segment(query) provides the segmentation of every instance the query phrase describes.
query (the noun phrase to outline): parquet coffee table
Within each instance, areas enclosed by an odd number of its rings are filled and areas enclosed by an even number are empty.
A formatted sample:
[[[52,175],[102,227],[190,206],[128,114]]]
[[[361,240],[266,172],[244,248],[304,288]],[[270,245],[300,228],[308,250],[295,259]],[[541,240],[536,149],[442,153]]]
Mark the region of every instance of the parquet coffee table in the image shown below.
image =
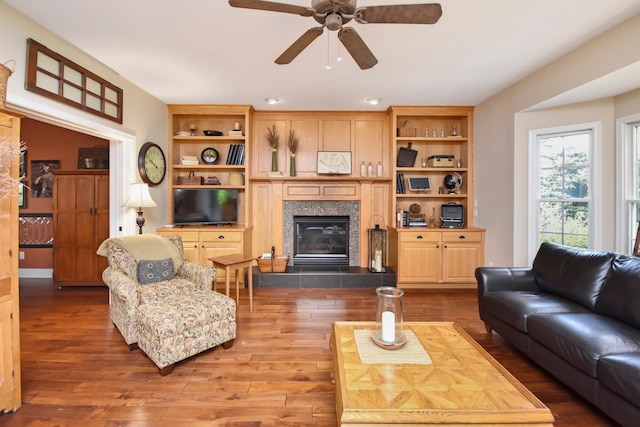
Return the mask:
[[[549,409],[540,401],[455,323],[445,322],[404,323],[404,330],[413,337],[403,349],[426,351],[426,361],[411,355],[409,363],[388,363],[396,350],[366,348],[369,344],[362,336],[375,329],[375,322],[334,322],[331,340],[334,367],[338,424],[343,427],[357,427],[401,424],[405,426],[419,426],[433,424],[441,426],[527,426],[546,427],[553,426],[554,418]],[[366,363],[360,359],[365,356]]]

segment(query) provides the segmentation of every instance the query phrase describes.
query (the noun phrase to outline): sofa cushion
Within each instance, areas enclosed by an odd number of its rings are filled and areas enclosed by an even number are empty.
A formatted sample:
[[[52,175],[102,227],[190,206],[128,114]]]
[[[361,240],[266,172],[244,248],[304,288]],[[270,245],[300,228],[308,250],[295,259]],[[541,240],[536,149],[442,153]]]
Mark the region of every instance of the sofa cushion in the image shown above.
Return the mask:
[[[174,275],[174,271],[173,260],[170,258],[159,260],[140,260],[138,267],[138,282],[143,285],[146,284],[159,282],[173,279]]]
[[[527,332],[527,317],[533,314],[550,313],[577,312],[588,313],[589,310],[578,304],[552,294],[527,291],[496,291],[486,294],[482,297],[485,311],[498,318],[513,327],[523,332]]]
[[[611,318],[597,314],[577,313],[562,313],[558,314],[540,314],[529,316],[527,327],[531,338],[541,344],[576,368],[595,378],[597,377],[597,363],[601,357],[612,354],[636,352],[640,351],[640,330]]]
[[[138,301],[140,305],[165,300],[176,297],[184,299],[186,298],[190,298],[192,294],[202,288],[195,282],[179,277],[175,277],[170,280],[152,283],[142,286],[137,286],[137,291]]]
[[[634,326],[640,329],[640,258],[620,255],[614,260],[611,277],[607,281],[603,287],[595,307],[596,312],[616,319]]]
[[[580,304],[592,310],[594,309],[596,300],[605,281],[610,273],[611,266],[615,253],[572,248],[552,243],[543,243],[539,249],[533,263],[534,274],[541,290],[563,297]]]
[[[640,406],[640,381],[637,380],[640,378],[640,353],[627,353],[606,356],[600,359],[597,370],[600,383],[607,388],[638,406]]]

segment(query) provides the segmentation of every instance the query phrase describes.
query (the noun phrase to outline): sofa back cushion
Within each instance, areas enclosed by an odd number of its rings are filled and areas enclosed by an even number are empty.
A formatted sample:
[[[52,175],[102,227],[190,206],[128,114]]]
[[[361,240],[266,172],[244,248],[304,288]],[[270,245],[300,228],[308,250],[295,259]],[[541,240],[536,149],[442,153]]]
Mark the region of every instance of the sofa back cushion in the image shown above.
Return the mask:
[[[633,257],[622,255],[618,255],[614,261],[611,277],[607,281],[603,287],[595,307],[596,312],[616,319],[640,329],[640,258]]]
[[[580,304],[592,310],[594,309],[596,301],[605,281],[610,274],[611,267],[615,254],[608,252],[573,248],[551,243],[543,243],[540,247],[533,263],[533,268],[536,279],[541,290],[563,297]]]

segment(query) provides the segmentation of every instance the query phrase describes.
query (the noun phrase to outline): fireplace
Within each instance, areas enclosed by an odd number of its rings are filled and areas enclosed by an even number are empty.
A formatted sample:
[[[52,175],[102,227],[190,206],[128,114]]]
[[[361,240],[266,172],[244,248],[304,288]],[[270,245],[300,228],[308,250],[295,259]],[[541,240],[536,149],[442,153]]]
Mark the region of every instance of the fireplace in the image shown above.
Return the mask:
[[[293,238],[294,248],[293,265],[349,265],[349,216],[308,216],[294,215],[293,220]]]

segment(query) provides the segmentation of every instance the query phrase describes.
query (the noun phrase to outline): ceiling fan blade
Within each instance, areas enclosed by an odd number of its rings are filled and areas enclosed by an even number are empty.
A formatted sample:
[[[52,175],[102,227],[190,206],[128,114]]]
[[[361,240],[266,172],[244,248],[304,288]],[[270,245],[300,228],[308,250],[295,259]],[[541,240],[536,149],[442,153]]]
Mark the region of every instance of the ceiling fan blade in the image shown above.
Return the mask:
[[[260,0],[229,0],[229,5],[234,7],[270,11],[295,14],[303,16],[313,16],[313,11],[306,7]]]
[[[282,65],[283,64],[288,64],[294,59],[308,46],[318,37],[323,33],[323,27],[315,27],[308,30],[300,37],[288,48],[275,60],[275,63]]]
[[[442,9],[440,4],[434,3],[432,4],[389,5],[385,6],[369,6],[360,8],[355,11],[355,21],[361,23],[390,23],[413,24],[433,24],[437,22],[442,14]]]
[[[338,37],[347,50],[361,69],[369,69],[376,65],[378,61],[359,35],[353,27],[343,27],[338,33]]]

